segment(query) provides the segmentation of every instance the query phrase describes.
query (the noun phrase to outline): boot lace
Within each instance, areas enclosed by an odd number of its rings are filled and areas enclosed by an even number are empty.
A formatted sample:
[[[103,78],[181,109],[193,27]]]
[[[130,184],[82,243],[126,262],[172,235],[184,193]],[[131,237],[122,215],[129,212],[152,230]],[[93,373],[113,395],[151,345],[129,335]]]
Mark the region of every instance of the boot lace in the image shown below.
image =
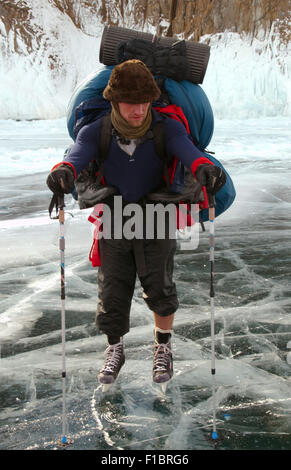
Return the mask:
[[[121,342],[114,345],[108,345],[107,349],[105,351],[106,359],[102,369],[101,372],[106,372],[113,373],[118,366],[123,352],[123,345]]]
[[[169,360],[169,356],[171,356],[171,352],[170,343],[165,344],[161,343],[162,344],[156,344],[155,346],[154,359],[154,370],[157,371],[163,371],[167,370],[168,362]]]

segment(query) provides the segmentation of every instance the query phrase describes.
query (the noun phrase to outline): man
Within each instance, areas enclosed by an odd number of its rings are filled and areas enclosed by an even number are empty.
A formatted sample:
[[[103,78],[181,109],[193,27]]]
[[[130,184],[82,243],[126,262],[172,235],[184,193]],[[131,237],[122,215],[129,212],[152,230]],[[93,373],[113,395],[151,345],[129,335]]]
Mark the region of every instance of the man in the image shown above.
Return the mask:
[[[174,156],[179,158],[185,166],[189,168],[198,181],[215,192],[225,183],[225,176],[222,170],[211,163],[201,151],[197,149],[189,138],[183,125],[169,118],[163,118],[151,107],[151,103],[158,99],[161,93],[149,69],[140,60],[129,60],[115,67],[103,95],[112,105],[111,120],[113,128],[113,135],[108,155],[104,163],[104,178],[107,185],[117,187],[122,198],[122,208],[129,203],[139,203],[143,208],[146,195],[162,185],[163,177],[163,164],[155,149],[152,129],[159,120],[164,119],[167,152],[169,163]],[[173,361],[171,347],[171,340],[174,316],[178,306],[176,287],[173,281],[173,269],[176,240],[165,234],[163,240],[156,236],[152,239],[121,239],[100,239],[100,249],[101,265],[98,271],[98,305],[96,321],[101,331],[107,335],[108,343],[105,362],[98,377],[101,384],[109,384],[113,383],[125,361],[123,346],[123,337],[129,330],[129,315],[137,273],[142,286],[146,303],[153,312],[155,345],[153,368],[153,381],[157,383],[165,383],[170,380],[173,374]],[[48,176],[47,184],[54,193],[71,192],[76,177],[94,160],[98,161],[98,141],[100,134],[101,119],[99,119],[81,128],[75,143],[63,162],[56,166]]]

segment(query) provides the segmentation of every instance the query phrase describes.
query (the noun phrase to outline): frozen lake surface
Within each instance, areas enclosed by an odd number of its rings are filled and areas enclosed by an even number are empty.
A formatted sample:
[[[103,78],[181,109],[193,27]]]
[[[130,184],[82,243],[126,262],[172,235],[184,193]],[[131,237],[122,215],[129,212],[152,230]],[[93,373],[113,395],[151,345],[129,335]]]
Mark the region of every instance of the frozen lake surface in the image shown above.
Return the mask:
[[[220,449],[290,449],[291,437],[291,302],[290,298],[291,252],[290,118],[217,121],[210,149],[223,162],[233,178],[238,194],[232,208],[215,221],[215,304],[217,419]],[[200,233],[200,245],[194,254],[177,254],[175,276],[181,305],[176,315],[173,343],[175,375],[164,398],[151,382],[153,330],[152,314],[145,306],[138,283],[132,307],[131,332],[124,338],[126,361],[115,389],[103,397],[97,382],[97,373],[103,362],[105,339],[95,328],[96,297],[96,270],[89,265],[88,256],[91,244],[91,224],[87,222],[88,211],[80,211],[69,195],[67,201],[67,212],[65,226],[66,249],[67,393],[68,436],[74,441],[70,449],[178,450],[211,449],[213,444],[207,439],[212,429],[211,352],[209,299],[209,246],[208,223],[206,233]],[[1,240],[0,297],[0,449],[54,449],[62,431],[61,335],[59,252],[58,244],[59,228],[58,221],[49,219],[47,210],[51,195],[45,183],[48,170],[61,159],[69,140],[63,119],[51,121],[0,121],[0,234]]]

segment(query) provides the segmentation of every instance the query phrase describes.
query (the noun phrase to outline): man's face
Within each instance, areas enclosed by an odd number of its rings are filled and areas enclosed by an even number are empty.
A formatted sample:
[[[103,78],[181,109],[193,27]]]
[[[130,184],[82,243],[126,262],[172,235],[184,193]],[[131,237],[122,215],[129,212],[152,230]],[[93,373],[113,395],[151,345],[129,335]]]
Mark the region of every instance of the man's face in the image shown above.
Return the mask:
[[[133,127],[137,127],[141,126],[145,118],[146,118],[150,103],[133,104],[121,102],[120,104],[119,102],[119,110],[122,117]]]

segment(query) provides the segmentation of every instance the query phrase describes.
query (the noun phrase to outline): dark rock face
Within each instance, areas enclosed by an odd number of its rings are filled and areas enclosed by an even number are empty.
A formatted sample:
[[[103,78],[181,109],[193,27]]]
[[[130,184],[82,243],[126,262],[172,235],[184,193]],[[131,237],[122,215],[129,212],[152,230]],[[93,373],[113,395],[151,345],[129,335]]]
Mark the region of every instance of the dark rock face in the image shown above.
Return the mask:
[[[145,31],[152,31],[160,35],[171,36],[198,41],[201,36],[227,31],[241,33],[245,32],[255,36],[261,31],[269,32],[273,24],[277,19],[281,24],[287,21],[291,7],[290,0],[181,0],[134,0],[50,0],[50,6],[54,6],[62,14],[67,16],[77,28],[89,35],[97,35],[97,24],[110,24],[133,28]],[[45,25],[35,15],[35,6],[36,0],[2,0],[0,6],[0,37],[4,38],[9,36],[9,43],[1,47],[7,52],[23,52],[19,44],[25,44],[28,53],[32,52],[33,47],[44,39],[45,31]],[[46,2],[39,1],[38,11],[45,10]],[[282,38],[286,37],[286,28],[283,29]]]

